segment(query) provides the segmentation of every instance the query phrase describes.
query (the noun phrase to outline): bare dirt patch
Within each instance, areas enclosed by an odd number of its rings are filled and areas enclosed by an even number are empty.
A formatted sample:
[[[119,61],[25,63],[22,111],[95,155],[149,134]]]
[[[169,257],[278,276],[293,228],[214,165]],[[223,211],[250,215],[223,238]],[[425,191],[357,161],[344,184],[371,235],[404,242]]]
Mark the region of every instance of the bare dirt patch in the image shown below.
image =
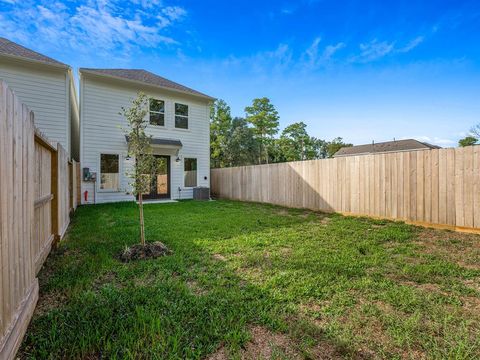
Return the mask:
[[[284,256],[288,256],[292,254],[293,249],[290,247],[283,247],[279,249],[279,253]]]
[[[296,345],[287,335],[273,332],[262,326],[254,326],[250,328],[251,340],[240,350],[239,358],[243,360],[272,359],[303,359],[307,356],[300,351]],[[327,342],[322,341],[308,351],[309,354],[308,358],[317,359],[340,359],[342,358],[336,349],[334,345]],[[206,360],[226,360],[232,358],[228,350],[222,344],[215,353],[211,354]]]
[[[219,347],[216,352],[208,356],[205,360],[227,360],[231,357],[228,356],[228,352],[223,345]]]
[[[246,345],[242,352],[241,359],[270,359],[276,357],[281,359],[281,355],[291,359],[301,359],[300,353],[294,350],[295,346],[287,336],[283,334],[274,333],[261,326],[255,326],[250,329],[251,339]]]
[[[220,254],[213,254],[213,258],[216,260],[225,262],[226,260],[227,262],[227,258]]]
[[[209,292],[204,289],[194,280],[187,280],[186,283],[187,286],[194,295],[201,296],[206,294]]]
[[[464,285],[476,291],[480,292],[480,278],[474,278],[476,279],[465,280],[463,281]]]
[[[323,217],[320,222],[323,226],[327,226],[331,221],[331,218],[329,217]]]
[[[289,216],[291,215],[287,209],[285,209],[281,208],[276,211],[276,214],[283,216]]]
[[[448,231],[443,231],[432,229],[421,229],[418,233],[416,241],[414,243],[422,247],[421,251],[426,254],[436,255],[447,259],[463,267],[474,270],[480,270],[480,235],[456,232]]]
[[[326,301],[321,301],[320,303],[316,302],[311,302],[305,303],[300,305],[300,308],[301,312],[306,314],[311,313],[319,313],[332,302],[328,300],[324,300]]]
[[[469,296],[467,297],[462,297],[463,308],[470,312],[474,313],[475,314],[480,314],[480,298],[476,297]]]
[[[152,243],[148,243],[144,245],[137,244],[125,249],[118,257],[120,261],[124,262],[128,262],[136,260],[142,260],[158,258],[159,257],[169,255],[172,253],[163,243],[159,242],[154,242]]]
[[[35,316],[41,316],[45,314],[54,309],[59,308],[66,303],[67,297],[66,295],[60,292],[56,291],[45,293],[41,293],[39,297],[37,305],[35,309]]]
[[[100,290],[103,286],[107,284],[114,285],[117,287],[121,287],[116,273],[111,271],[109,271],[100,275],[93,283],[93,290],[96,291]]]

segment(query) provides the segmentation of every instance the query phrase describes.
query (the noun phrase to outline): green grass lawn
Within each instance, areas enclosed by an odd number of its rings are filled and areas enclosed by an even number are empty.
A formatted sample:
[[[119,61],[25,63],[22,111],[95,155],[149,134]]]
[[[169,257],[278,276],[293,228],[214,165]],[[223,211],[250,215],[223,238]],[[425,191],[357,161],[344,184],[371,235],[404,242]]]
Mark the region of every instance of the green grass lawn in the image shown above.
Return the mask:
[[[147,241],[163,241],[173,252],[172,256],[123,264],[116,259],[117,253],[138,240],[137,206],[132,202],[82,207],[78,209],[65,239],[50,256],[40,274],[40,300],[20,352],[22,358],[212,359],[243,358],[438,358],[469,359],[480,358],[480,236],[416,228],[402,223],[331,215],[265,205],[227,201],[185,202],[146,205],[145,209]]]

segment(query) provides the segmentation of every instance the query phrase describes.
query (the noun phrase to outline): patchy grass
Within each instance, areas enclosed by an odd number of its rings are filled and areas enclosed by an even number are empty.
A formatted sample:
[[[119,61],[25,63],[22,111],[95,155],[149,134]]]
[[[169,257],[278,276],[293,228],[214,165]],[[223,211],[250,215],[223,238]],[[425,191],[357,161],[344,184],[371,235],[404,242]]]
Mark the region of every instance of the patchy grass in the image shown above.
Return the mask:
[[[257,204],[226,201],[206,202],[185,201],[179,203],[146,205],[147,240],[163,242],[173,251],[172,255],[151,260],[122,263],[114,257],[126,246],[134,244],[138,237],[137,208],[132,202],[79,208],[66,238],[50,257],[40,274],[41,289],[40,302],[21,349],[21,358],[156,358],[160,359],[199,358],[216,359],[239,358],[443,358],[470,359],[480,357],[480,250],[480,237],[443,231],[427,230],[392,222],[324,214]]]

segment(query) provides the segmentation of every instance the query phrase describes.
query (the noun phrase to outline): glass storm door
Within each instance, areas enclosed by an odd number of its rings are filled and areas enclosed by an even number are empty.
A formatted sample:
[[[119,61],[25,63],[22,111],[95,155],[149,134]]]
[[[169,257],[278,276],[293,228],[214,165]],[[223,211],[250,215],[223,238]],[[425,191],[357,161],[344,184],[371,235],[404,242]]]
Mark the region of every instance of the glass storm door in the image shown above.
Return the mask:
[[[143,195],[143,199],[153,199],[170,198],[170,156],[158,155],[154,155],[157,161],[158,166],[156,175],[152,177],[150,185],[150,192]]]

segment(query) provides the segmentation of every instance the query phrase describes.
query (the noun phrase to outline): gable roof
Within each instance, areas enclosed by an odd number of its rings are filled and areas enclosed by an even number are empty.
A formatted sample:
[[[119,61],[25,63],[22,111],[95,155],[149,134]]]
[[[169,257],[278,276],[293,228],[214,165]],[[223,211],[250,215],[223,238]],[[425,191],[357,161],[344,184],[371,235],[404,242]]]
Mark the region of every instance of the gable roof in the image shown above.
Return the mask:
[[[441,147],[413,139],[408,139],[404,140],[398,140],[386,142],[367,144],[341,148],[338,152],[334,154],[334,157],[348,156],[370,154],[390,152],[409,151],[414,150],[418,150],[437,149],[441,148]]]
[[[69,66],[54,59],[34,51],[0,36],[0,56],[3,56],[13,58],[19,58],[30,61],[37,62],[49,65],[55,65],[53,66],[68,68]]]
[[[81,68],[78,70],[83,73],[87,73],[130,81],[140,83],[184,93],[209,99],[210,100],[214,100],[214,98],[195,90],[162,77],[148,71],[141,69],[105,69]]]

